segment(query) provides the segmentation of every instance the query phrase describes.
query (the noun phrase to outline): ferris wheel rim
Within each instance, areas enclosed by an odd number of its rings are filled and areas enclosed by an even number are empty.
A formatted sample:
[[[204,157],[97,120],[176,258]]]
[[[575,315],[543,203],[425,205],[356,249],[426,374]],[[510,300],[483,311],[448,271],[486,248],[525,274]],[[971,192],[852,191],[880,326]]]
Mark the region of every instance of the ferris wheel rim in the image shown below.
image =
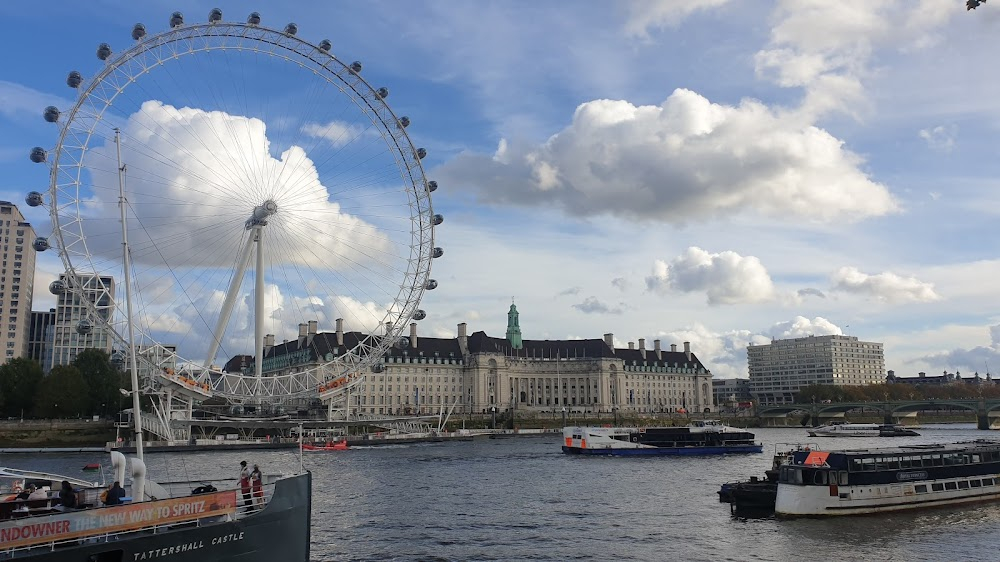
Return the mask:
[[[357,71],[320,46],[297,36],[259,25],[235,22],[214,22],[180,26],[143,38],[130,47],[107,58],[103,69],[85,83],[61,127],[50,171],[50,215],[60,257],[68,276],[75,277],[97,272],[79,272],[79,266],[94,262],[82,226],[80,203],[81,176],[86,168],[86,152],[97,129],[115,98],[128,88],[134,78],[147,74],[168,61],[159,58],[150,64],[144,64],[113,94],[94,106],[102,109],[90,117],[90,126],[75,130],[79,115],[94,97],[94,90],[131,61],[155,48],[178,44],[182,41],[200,37],[207,40],[224,37],[244,44],[249,42],[253,48],[236,45],[211,45],[206,41],[202,48],[176,51],[173,58],[216,50],[232,50],[261,52],[257,47],[264,45],[284,49],[316,64],[327,73],[323,78],[343,93],[377,126],[384,142],[393,155],[404,181],[406,194],[411,201],[411,253],[398,294],[384,317],[393,319],[382,338],[367,338],[374,343],[364,350],[366,359],[360,362],[359,370],[376,364],[399,336],[416,311],[429,280],[434,243],[433,212],[426,174],[411,138],[382,95]],[[74,162],[67,146],[68,138],[76,139],[81,156]],[[128,344],[122,334],[109,325],[111,336],[121,343]],[[293,60],[288,55],[279,58],[307,69],[306,63]],[[320,357],[318,369],[331,363]],[[161,344],[147,332],[150,341]],[[77,218],[67,222],[67,214]],[[361,102],[371,110],[366,112]]]

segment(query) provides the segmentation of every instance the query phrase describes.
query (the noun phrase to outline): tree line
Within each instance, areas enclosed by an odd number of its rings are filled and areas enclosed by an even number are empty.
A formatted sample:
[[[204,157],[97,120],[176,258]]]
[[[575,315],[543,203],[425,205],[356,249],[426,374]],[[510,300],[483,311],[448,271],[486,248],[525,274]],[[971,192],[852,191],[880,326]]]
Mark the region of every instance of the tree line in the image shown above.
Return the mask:
[[[124,373],[112,364],[109,354],[102,350],[88,349],[80,353],[71,364],[53,367],[47,377],[43,372],[42,367],[33,359],[15,358],[0,366],[0,415],[9,418],[69,418],[111,415],[121,410],[120,405],[128,400],[119,390],[128,384]]]
[[[907,383],[875,384],[857,386],[815,385],[806,386],[799,389],[796,402],[800,403],[821,402],[868,402],[942,399],[1000,399],[1000,386],[989,380],[958,380],[944,384],[923,384],[915,385]]]

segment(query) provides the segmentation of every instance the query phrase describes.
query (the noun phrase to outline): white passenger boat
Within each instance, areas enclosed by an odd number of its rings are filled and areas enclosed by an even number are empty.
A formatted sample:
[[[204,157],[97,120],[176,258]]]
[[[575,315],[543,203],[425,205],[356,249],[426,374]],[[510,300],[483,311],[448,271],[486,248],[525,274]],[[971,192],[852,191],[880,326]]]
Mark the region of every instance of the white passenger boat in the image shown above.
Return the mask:
[[[900,425],[896,424],[850,423],[840,422],[809,429],[808,434],[812,437],[885,437],[908,436],[918,436],[919,434]]]
[[[890,448],[831,451],[794,451],[792,462],[781,466],[774,510],[778,516],[834,516],[872,513],[988,501],[1000,501],[1000,442],[979,440],[947,445],[918,445]]]
[[[565,454],[631,456],[640,455],[710,455],[734,453],[762,453],[762,445],[754,440],[754,434],[738,428],[729,427],[716,420],[698,420],[685,427],[652,427],[646,428],[624,427],[566,427],[563,431],[564,442],[562,449]]]

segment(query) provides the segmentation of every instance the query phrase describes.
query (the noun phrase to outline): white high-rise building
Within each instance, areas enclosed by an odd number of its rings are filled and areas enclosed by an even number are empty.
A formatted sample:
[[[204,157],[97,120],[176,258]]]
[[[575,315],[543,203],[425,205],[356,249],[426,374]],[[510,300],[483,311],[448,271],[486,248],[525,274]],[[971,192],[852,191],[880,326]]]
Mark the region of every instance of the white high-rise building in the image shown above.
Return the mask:
[[[7,201],[0,201],[0,238],[3,242],[0,246],[0,312],[5,328],[0,333],[0,349],[4,349],[2,363],[14,358],[27,357],[31,315],[33,282],[35,267],[36,252],[32,245],[35,238],[34,231],[15,205]]]
[[[57,296],[56,316],[53,328],[52,352],[50,362],[44,366],[46,373],[54,366],[70,364],[79,353],[87,349],[99,349],[111,354],[113,345],[113,340],[107,324],[113,315],[115,286],[113,277],[81,274],[74,279],[68,278],[66,274],[61,274],[59,279],[51,284],[50,288]]]
[[[885,383],[885,362],[881,343],[859,341],[857,337],[842,335],[825,335],[773,341],[767,345],[748,345],[748,363],[751,393],[761,405],[794,403],[800,387],[818,384],[827,385],[860,385]]]

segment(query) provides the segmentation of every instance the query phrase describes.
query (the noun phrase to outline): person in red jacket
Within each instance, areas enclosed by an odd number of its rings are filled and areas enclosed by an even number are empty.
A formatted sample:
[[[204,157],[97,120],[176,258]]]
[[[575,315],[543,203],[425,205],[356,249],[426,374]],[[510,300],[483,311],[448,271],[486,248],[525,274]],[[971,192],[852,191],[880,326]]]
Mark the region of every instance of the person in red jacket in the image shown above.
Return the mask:
[[[257,464],[253,464],[253,469],[250,474],[254,509],[259,509],[263,507],[264,499],[262,484],[262,474]]]

